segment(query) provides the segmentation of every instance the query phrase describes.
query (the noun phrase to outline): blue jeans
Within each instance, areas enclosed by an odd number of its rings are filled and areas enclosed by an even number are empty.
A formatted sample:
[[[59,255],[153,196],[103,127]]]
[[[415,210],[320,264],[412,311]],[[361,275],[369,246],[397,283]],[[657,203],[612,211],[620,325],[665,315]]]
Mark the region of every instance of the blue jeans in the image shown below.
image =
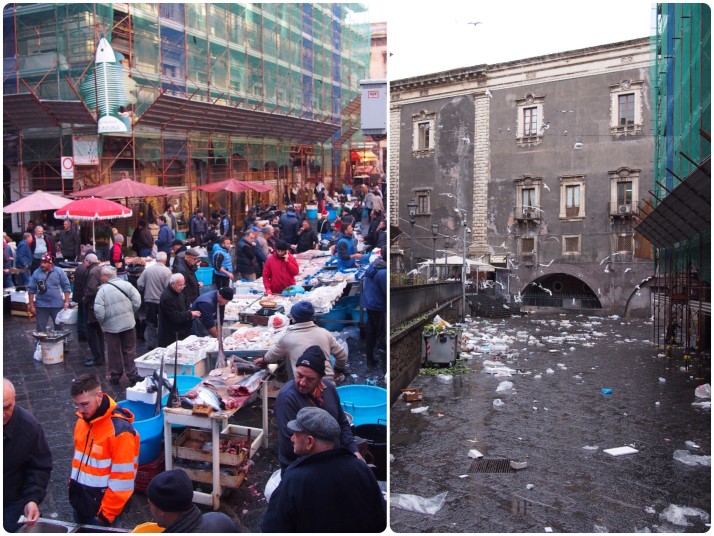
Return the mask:
[[[57,328],[55,320],[56,317],[59,312],[62,311],[63,307],[36,307],[36,331],[41,332],[46,331],[48,321],[51,317],[53,328]]]

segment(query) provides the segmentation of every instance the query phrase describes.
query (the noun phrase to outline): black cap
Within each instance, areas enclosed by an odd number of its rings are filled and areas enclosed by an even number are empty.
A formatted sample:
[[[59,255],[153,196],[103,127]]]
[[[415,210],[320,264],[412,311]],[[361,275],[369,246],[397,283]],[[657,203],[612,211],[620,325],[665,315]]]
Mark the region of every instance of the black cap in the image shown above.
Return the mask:
[[[185,512],[191,509],[193,502],[193,486],[188,474],[178,468],[160,473],[152,479],[148,486],[147,493],[148,497],[154,505],[164,512]]]
[[[325,355],[320,347],[316,345],[313,345],[305,350],[303,354],[297,360],[295,367],[303,366],[307,367],[317,372],[321,376],[325,376]]]
[[[234,295],[234,289],[230,287],[222,287],[218,292],[220,296],[224,299],[229,300],[229,301],[233,299]]]
[[[183,244],[182,240],[178,239],[174,239],[172,242],[171,246],[179,245],[183,245]]]

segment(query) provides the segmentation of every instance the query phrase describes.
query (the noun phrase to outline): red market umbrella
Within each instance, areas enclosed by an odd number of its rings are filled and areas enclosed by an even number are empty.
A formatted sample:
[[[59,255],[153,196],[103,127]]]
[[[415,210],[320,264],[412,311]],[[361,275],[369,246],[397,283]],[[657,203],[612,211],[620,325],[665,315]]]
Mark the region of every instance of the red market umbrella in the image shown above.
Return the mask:
[[[69,203],[54,213],[55,218],[61,219],[66,218],[89,221],[92,221],[92,242],[94,248],[95,246],[95,222],[99,220],[109,220],[117,218],[127,218],[132,216],[132,210],[121,204],[106,199],[91,197],[92,198],[79,199]]]
[[[72,200],[53,194],[41,190],[37,190],[31,194],[3,207],[3,212],[10,213],[19,213],[46,210],[59,209],[72,202]]]
[[[142,183],[128,178],[126,178],[118,181],[79,191],[72,192],[68,195],[75,197],[99,197],[107,199],[113,199],[143,197],[156,196],[177,195],[181,195],[182,193],[172,189]]]

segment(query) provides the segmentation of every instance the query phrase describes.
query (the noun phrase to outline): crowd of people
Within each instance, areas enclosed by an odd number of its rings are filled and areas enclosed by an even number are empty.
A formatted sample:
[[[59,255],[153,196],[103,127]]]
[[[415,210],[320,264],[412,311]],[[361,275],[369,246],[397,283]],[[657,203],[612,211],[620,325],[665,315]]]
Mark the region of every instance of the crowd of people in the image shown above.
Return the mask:
[[[373,365],[377,354],[386,352],[386,236],[381,197],[367,193],[380,201],[357,203],[358,212],[342,209],[335,223],[326,227],[327,213],[321,214],[317,229],[291,205],[285,212],[246,222],[236,241],[233,225],[225,209],[207,219],[199,207],[190,218],[188,241],[176,240],[177,220],[170,206],[156,220],[160,230],[155,240],[145,220],[140,220],[130,242],[137,255],[154,257],[135,282],[129,281],[123,235],[103,229],[93,249],[80,253],[80,243],[72,239],[72,222],[65,222],[60,244],[64,259],[78,259],[72,291],[65,270],[55,265],[56,252],[52,239],[45,237],[41,225],[26,233],[15,251],[6,252],[5,264],[23,268],[13,282],[27,285],[30,312],[36,316],[36,331],[43,331],[73,299],[77,304],[77,336],[88,343],[90,355],[83,365],[90,367],[107,366],[107,380],[117,386],[125,375],[131,386],[142,380],[136,370],[137,337],[144,337],[149,348],[166,346],[189,335],[218,337],[224,306],[234,298],[233,281],[263,278],[266,295],[279,294],[294,283],[299,270],[294,254],[322,247],[321,238],[328,235],[340,268],[356,267],[366,258],[357,248],[353,227],[359,221],[369,248],[381,247],[381,256],[366,268],[362,304],[368,312],[368,359]],[[287,380],[275,402],[281,482],[272,496],[261,526],[264,532],[381,532],[386,526],[386,504],[376,478],[360,454],[341,405],[335,383],[344,378],[348,359],[344,348],[330,332],[315,323],[315,310],[309,301],[299,301],[291,309],[292,324],[256,364],[284,363]],[[76,523],[116,527],[134,491],[140,442],[132,414],[101,389],[101,377],[92,371],[73,380],[69,394],[77,411],[72,466],[65,469],[69,476],[68,496]],[[6,377],[3,384],[4,448],[4,530],[18,531],[20,515],[30,527],[37,521],[53,468],[51,452],[41,426],[30,412],[15,404],[14,384]],[[223,513],[202,513],[193,503],[193,486],[186,472],[177,469],[158,474],[148,486],[147,496],[154,521],[167,532],[238,532],[237,524]],[[201,247],[207,248],[215,289],[203,293],[196,275],[202,256]]]

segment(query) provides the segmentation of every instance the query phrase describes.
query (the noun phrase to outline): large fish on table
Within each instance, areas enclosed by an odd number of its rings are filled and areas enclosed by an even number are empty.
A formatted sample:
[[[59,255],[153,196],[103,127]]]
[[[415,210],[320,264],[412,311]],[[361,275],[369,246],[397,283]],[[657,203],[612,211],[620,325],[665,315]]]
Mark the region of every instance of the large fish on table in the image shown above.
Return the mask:
[[[245,396],[254,393],[260,386],[269,371],[265,370],[260,370],[237,384],[229,387],[227,392],[231,396]]]

